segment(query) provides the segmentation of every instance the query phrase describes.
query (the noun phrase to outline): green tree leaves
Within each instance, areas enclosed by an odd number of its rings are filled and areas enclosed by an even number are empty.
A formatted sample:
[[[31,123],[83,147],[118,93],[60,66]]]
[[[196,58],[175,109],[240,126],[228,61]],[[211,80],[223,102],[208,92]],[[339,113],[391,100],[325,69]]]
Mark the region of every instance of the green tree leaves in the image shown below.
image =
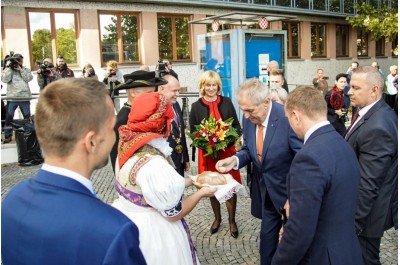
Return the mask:
[[[398,11],[394,8],[390,8],[385,6],[379,9],[365,3],[360,4],[362,5],[357,4],[357,15],[354,17],[347,17],[346,19],[352,27],[359,29],[366,32],[370,32],[373,40],[379,40],[385,38],[385,42],[393,42],[396,38],[398,34]],[[397,54],[398,47],[397,46],[395,54]]]

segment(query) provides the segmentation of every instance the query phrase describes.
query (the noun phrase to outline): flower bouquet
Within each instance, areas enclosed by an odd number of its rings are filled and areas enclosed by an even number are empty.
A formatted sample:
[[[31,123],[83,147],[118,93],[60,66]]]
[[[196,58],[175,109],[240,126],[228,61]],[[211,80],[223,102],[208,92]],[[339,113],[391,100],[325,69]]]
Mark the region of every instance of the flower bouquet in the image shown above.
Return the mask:
[[[239,136],[235,129],[232,127],[233,119],[234,118],[230,118],[225,121],[220,120],[222,119],[217,120],[213,117],[211,115],[208,119],[204,119],[199,125],[195,125],[195,130],[190,136],[193,141],[191,145],[195,147],[203,150],[206,152],[205,156],[211,155],[216,160],[219,156],[219,151],[225,149],[230,143],[235,143]]]

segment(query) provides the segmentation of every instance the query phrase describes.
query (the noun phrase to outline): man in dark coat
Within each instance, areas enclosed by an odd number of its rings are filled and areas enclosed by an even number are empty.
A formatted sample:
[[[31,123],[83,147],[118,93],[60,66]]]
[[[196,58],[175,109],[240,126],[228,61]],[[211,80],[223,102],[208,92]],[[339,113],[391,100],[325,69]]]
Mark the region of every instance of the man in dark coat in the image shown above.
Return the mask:
[[[327,107],[321,92],[310,86],[303,86],[295,89],[289,96],[285,104],[285,112],[291,127],[299,138],[305,142],[302,149],[298,151],[291,164],[287,181],[288,196],[290,208],[286,209],[289,219],[283,228],[283,234],[271,264],[343,264],[362,265],[362,259],[360,247],[354,228],[354,219],[357,203],[360,175],[360,171],[356,156],[349,145],[336,131],[326,118]]]
[[[178,80],[172,75],[167,74],[162,77],[169,83],[158,87],[159,93],[164,95],[169,101],[173,107],[175,117],[171,124],[171,131],[168,140],[170,146],[173,150],[171,156],[177,171],[180,175],[184,176],[184,171],[189,171],[190,165],[188,151],[186,140],[185,131],[185,127],[182,112],[178,102],[177,101],[180,91],[180,84]]]
[[[384,82],[380,73],[370,66],[356,68],[353,72],[350,84],[351,88],[348,93],[352,105],[361,109],[355,115],[345,137],[356,153],[361,169],[361,176],[359,196],[355,220],[356,230],[360,243],[365,265],[380,264],[379,255],[380,242],[384,231],[393,226],[393,219],[397,220],[397,216],[392,217],[392,204],[397,205],[397,198],[391,201],[392,195],[397,193],[398,161],[398,140],[397,117],[394,111],[387,105],[382,97]]]

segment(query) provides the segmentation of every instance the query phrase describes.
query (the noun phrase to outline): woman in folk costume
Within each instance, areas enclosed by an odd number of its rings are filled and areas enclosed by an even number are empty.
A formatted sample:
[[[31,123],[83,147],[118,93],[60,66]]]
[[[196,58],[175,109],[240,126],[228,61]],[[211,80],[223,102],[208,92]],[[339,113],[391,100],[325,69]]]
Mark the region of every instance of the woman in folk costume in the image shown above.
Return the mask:
[[[140,248],[148,264],[156,265],[161,264],[199,264],[195,249],[190,236],[189,228],[183,218],[187,214],[192,210],[202,197],[214,196],[215,188],[205,187],[186,198],[182,198],[185,187],[192,185],[192,179],[183,177],[174,169],[172,161],[169,157],[172,151],[167,141],[171,126],[171,121],[174,117],[173,109],[164,96],[155,92],[142,94],[136,97],[129,115],[127,124],[119,128],[120,139],[118,151],[118,161],[116,169],[116,182],[115,187],[120,195],[113,205],[131,219],[138,226],[140,233]]]
[[[335,84],[333,88],[325,95],[325,99],[327,103],[327,117],[329,121],[339,134],[344,137],[346,130],[345,124],[346,120],[347,110],[349,106],[350,102],[349,97],[344,90],[347,84],[347,74],[341,73],[336,76],[335,80]]]

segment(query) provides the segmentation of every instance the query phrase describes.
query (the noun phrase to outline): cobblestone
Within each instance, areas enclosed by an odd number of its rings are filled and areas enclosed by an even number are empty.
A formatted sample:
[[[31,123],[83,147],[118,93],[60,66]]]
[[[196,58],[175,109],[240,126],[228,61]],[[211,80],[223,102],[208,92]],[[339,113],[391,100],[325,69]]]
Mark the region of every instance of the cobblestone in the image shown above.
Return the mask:
[[[259,245],[260,220],[251,216],[250,211],[250,197],[238,197],[236,219],[239,231],[239,238],[235,239],[230,236],[226,207],[221,207],[222,217],[222,221],[220,229],[216,234],[211,235],[209,229],[213,221],[213,215],[209,199],[202,199],[192,212],[185,218],[189,224],[200,262],[204,265],[239,264],[247,264],[245,265],[259,264],[259,255],[258,251]],[[17,183],[34,175],[41,166],[20,167],[15,163],[2,165],[1,170],[1,195],[3,199],[7,192]],[[111,166],[108,165],[102,169],[95,171],[92,177],[93,185],[97,193],[98,197],[107,203],[112,203],[117,197],[116,193],[113,186],[114,180]],[[393,229],[386,231],[382,239],[381,246],[381,263],[384,265],[393,265],[398,264],[398,232]],[[197,168],[193,163],[189,174],[197,174]],[[195,191],[195,188],[191,187],[185,191],[185,195],[189,195]]]

